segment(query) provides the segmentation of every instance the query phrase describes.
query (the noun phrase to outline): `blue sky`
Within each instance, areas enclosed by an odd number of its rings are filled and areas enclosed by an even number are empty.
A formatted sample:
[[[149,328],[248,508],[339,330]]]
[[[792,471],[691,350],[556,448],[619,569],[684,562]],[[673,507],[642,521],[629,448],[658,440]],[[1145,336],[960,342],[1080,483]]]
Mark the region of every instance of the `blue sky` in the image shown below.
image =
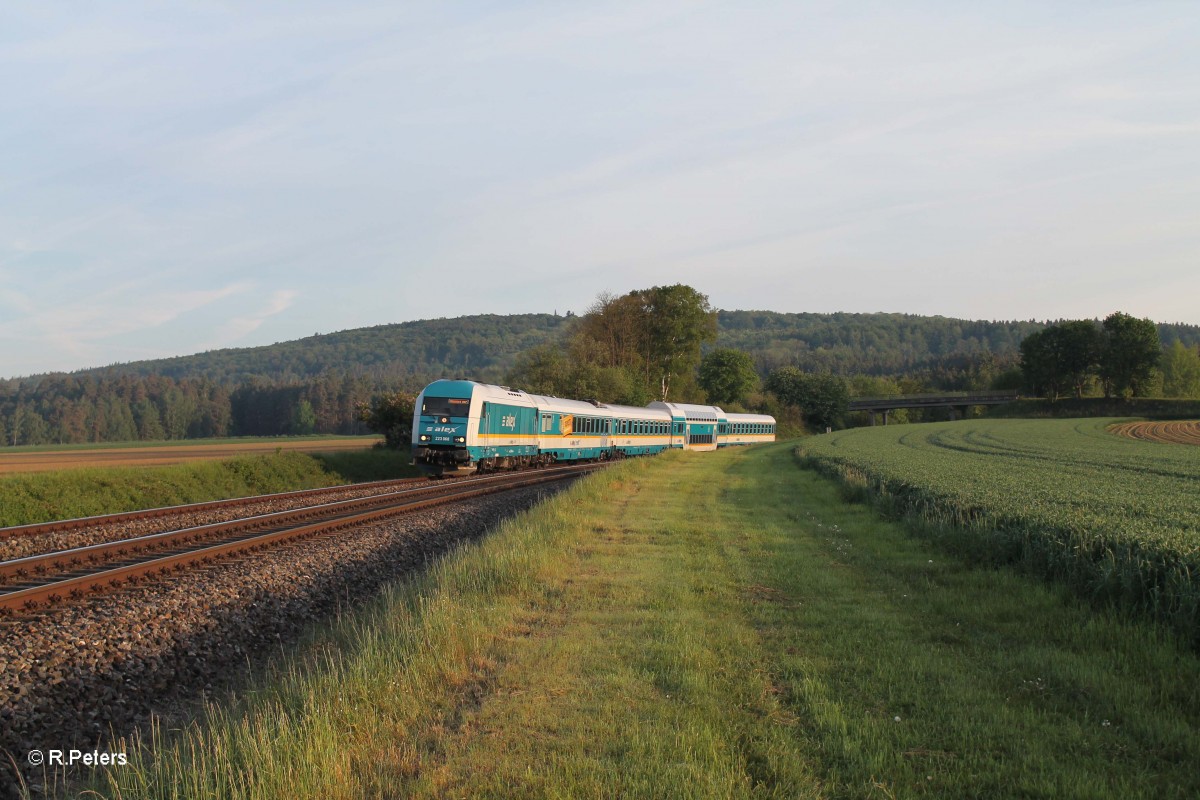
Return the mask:
[[[721,308],[790,311],[887,311],[992,319],[1101,317],[1118,309],[1157,320],[1200,324],[1200,3],[1109,2],[768,2],[494,3],[6,2],[0,10],[0,377],[281,341],[349,328],[460,314],[584,310],[598,294],[685,281]]]

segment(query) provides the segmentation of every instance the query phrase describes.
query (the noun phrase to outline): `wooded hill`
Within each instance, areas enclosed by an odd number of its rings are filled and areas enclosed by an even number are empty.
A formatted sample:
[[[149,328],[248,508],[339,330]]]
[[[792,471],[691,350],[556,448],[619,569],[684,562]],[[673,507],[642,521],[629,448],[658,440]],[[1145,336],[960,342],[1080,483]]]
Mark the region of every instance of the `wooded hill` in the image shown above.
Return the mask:
[[[521,353],[540,344],[565,342],[578,319],[570,315],[528,314],[477,316],[419,321],[339,332],[254,348],[228,349],[175,358],[135,362],[76,372],[0,380],[0,443],[15,445],[243,435],[364,432],[354,410],[380,392],[402,389],[413,392],[432,379],[456,376],[501,383]],[[1045,326],[1037,322],[987,322],[898,314],[788,314],[764,311],[721,311],[716,346],[736,348],[750,353],[761,376],[781,366],[797,366],[801,370],[905,378],[910,388],[936,390],[980,388],[1002,371],[1015,367],[1022,338]],[[1157,329],[1165,347],[1177,340],[1192,348],[1200,343],[1199,326],[1160,324]]]

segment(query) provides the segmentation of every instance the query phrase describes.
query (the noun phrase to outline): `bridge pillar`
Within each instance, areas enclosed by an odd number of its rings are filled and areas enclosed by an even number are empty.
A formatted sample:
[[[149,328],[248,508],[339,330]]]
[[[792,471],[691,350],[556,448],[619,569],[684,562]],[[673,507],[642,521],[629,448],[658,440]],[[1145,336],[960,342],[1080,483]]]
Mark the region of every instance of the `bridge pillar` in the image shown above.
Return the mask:
[[[888,423],[888,419],[891,409],[883,410],[883,423],[886,427]]]
[[[876,423],[876,414],[874,410],[869,411],[870,419],[870,425],[875,427]]]

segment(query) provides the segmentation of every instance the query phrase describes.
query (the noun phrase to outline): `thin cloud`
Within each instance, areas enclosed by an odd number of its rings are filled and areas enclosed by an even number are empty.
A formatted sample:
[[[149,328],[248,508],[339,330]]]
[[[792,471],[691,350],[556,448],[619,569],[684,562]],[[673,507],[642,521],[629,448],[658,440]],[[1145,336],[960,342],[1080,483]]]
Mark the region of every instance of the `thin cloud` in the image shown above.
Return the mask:
[[[0,323],[0,339],[14,341],[41,341],[52,355],[49,360],[60,361],[65,357],[80,363],[104,361],[103,354],[111,342],[133,334],[145,334],[190,313],[248,291],[251,284],[238,283],[211,290],[172,291],[141,294],[135,286],[128,286],[90,298],[42,307],[31,305],[26,297],[24,304],[25,313]]]
[[[282,313],[292,306],[299,294],[296,290],[290,289],[276,290],[269,298],[266,304],[255,313],[232,318],[220,327],[214,339],[200,349],[216,349],[233,345],[260,328],[268,319]]]

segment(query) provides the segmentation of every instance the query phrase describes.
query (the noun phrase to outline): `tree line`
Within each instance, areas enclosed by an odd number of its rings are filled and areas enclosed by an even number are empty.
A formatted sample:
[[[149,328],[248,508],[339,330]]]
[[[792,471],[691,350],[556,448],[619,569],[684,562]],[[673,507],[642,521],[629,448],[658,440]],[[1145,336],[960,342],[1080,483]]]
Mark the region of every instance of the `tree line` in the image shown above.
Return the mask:
[[[270,436],[320,433],[345,435],[369,432],[361,420],[360,407],[394,385],[382,385],[361,374],[331,372],[304,384],[272,385],[257,379],[232,388],[206,379],[131,376],[107,377],[55,374],[34,380],[0,381],[0,440],[6,446],[108,442],[175,440],[235,436]]]
[[[1150,319],[1139,319],[1117,311],[1102,321],[1090,320],[1060,321],[1026,337],[1020,347],[1020,365],[1026,388],[1053,401],[1067,394],[1080,398],[1089,395],[1102,395],[1107,398],[1134,397],[1200,397],[1200,349],[1187,346],[1177,338],[1164,353],[1157,326]]]
[[[582,316],[539,314],[438,319],[341,332],[263,347],[217,351],[172,359],[122,364],[74,373],[0,380],[0,442],[3,446],[310,433],[349,434],[366,432],[363,415],[373,399],[414,393],[438,377],[461,377],[516,386],[532,392],[639,405],[658,399],[717,404],[730,410],[771,413],[787,426],[806,422],[817,431],[843,421],[831,411],[838,396],[870,396],[997,388],[1052,395],[1097,393],[1176,396],[1200,396],[1200,326],[1158,324],[1114,314],[1114,322],[979,322],[895,314],[786,314],[762,311],[718,311],[692,286],[674,285],[633,291],[621,296],[602,294]],[[1142,341],[1144,355],[1162,343],[1166,348],[1148,372],[1123,372],[1116,355],[1126,350],[1101,345],[1126,339]],[[922,412],[897,412],[892,419],[923,419]]]

